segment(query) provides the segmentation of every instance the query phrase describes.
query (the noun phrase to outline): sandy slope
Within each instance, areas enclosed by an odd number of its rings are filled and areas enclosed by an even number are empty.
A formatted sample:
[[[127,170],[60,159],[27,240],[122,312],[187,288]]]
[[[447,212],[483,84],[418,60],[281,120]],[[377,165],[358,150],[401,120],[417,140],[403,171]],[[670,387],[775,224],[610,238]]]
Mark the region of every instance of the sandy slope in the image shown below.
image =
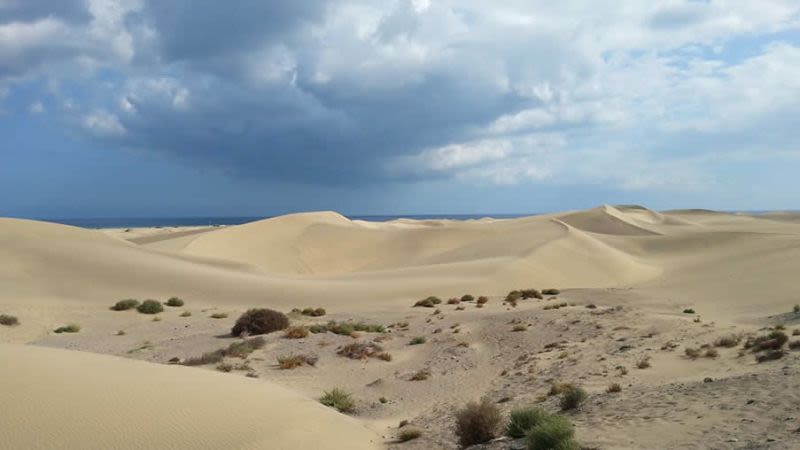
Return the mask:
[[[350,418],[277,386],[256,380],[227,377],[221,374],[178,366],[157,365],[107,356],[38,347],[0,344],[0,358],[5,362],[0,377],[0,402],[3,406],[0,430],[0,447],[12,449],[213,449],[226,448],[249,449],[377,449],[380,438]]]

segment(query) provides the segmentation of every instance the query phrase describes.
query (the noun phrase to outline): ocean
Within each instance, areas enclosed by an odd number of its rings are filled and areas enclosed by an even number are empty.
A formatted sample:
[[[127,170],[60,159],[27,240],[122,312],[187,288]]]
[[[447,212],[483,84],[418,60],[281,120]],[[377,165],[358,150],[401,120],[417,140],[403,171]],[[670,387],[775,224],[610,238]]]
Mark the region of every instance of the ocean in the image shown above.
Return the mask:
[[[174,218],[162,217],[140,218],[98,218],[38,219],[45,221],[86,228],[130,228],[153,227],[202,226],[225,225],[236,225],[269,218],[277,216],[266,216],[256,217],[180,217]],[[479,219],[484,217],[503,218],[513,218],[534,215],[530,214],[423,214],[387,215],[353,215],[347,217],[353,220],[364,220],[378,222],[384,222],[404,218],[420,220],[448,219],[459,220]]]

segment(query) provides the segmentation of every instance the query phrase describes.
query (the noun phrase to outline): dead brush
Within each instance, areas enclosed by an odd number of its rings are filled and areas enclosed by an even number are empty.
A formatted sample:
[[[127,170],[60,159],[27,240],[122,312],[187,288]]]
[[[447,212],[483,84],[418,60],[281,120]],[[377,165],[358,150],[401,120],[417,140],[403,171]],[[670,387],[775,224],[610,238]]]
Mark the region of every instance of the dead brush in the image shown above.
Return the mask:
[[[350,359],[362,360],[375,357],[379,357],[383,352],[383,348],[379,345],[373,342],[366,343],[364,342],[355,342],[342,346],[337,349],[337,354]]]

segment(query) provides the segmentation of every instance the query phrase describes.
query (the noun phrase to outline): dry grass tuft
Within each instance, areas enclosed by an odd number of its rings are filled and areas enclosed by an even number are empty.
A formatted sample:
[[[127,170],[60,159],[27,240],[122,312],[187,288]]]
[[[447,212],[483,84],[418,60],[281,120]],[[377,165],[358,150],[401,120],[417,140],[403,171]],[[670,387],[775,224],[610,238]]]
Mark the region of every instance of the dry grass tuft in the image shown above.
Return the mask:
[[[499,410],[487,397],[478,402],[470,402],[466,406],[455,413],[456,423],[456,434],[459,438],[460,444],[465,447],[477,444],[488,442],[496,437],[502,418]]]
[[[309,334],[309,330],[304,326],[292,326],[287,328],[284,335],[285,338],[294,339],[299,339],[306,338]]]
[[[278,356],[277,361],[280,369],[293,369],[304,365],[313,366],[317,363],[318,359],[317,355],[305,354],[292,354],[290,355]]]

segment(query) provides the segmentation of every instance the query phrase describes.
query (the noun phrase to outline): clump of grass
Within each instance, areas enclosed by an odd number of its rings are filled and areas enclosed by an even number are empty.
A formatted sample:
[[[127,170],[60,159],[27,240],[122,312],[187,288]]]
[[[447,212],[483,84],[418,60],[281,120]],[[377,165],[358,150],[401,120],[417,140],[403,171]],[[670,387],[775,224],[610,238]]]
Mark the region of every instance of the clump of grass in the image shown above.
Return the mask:
[[[180,317],[188,317],[192,316],[192,313],[189,311],[185,311],[180,314]]]
[[[716,358],[719,356],[719,352],[715,349],[713,348],[709,348],[705,351],[704,356],[704,357],[709,358]]]
[[[341,347],[337,351],[338,355],[352,359],[367,359],[373,357],[377,357],[384,350],[381,346],[373,342],[366,343],[362,342],[354,342]]]
[[[416,345],[423,344],[426,342],[426,338],[423,336],[416,336],[410,340],[409,345]]]
[[[646,369],[651,367],[650,360],[650,356],[645,355],[638,359],[636,363],[636,367],[639,369]]]
[[[756,355],[756,362],[760,363],[780,359],[787,354],[782,350],[769,350],[761,354]]]
[[[765,350],[780,350],[788,340],[788,336],[782,331],[775,330],[766,335],[759,336],[753,339],[749,339],[745,342],[744,347],[754,352],[757,352]]]
[[[136,307],[137,311],[143,314],[156,314],[164,311],[163,304],[155,300],[149,299],[144,301]]]
[[[488,297],[484,296],[479,296],[476,301],[478,303],[476,304],[482,305],[488,303],[489,300]]]
[[[505,299],[506,302],[510,303],[515,305],[518,300],[523,299],[523,294],[521,291],[517,290],[513,290],[508,293]]]
[[[74,324],[67,324],[69,325],[62,326],[55,329],[54,332],[59,334],[62,333],[75,333],[79,332],[81,329],[80,325]]]
[[[184,301],[181,299],[177,297],[170,297],[165,303],[166,306],[175,307],[180,307],[184,306]]]
[[[284,337],[292,339],[297,339],[306,338],[309,334],[309,330],[304,326],[291,326],[285,330]]]
[[[526,329],[528,328],[524,325],[520,324],[519,325],[515,325],[512,329],[513,332],[520,332],[528,330]]]
[[[713,344],[716,347],[720,347],[731,348],[735,347],[740,344],[741,338],[737,335],[726,335],[728,336],[723,336],[716,339]]]
[[[210,352],[207,352],[200,356],[186,359],[183,364],[189,366],[196,366],[217,363],[223,360],[227,356],[232,357],[245,358],[251,353],[257,349],[263,348],[267,341],[260,337],[255,338],[234,342],[227,347]]]
[[[430,296],[426,298],[418,301],[412,306],[417,307],[429,307],[431,308],[441,303],[442,301],[438,297],[432,296]]]
[[[0,316],[0,325],[9,326],[15,326],[19,324],[19,319],[15,316],[3,314],[1,315]]]
[[[618,383],[612,383],[607,387],[606,392],[609,393],[616,393],[621,392],[622,388],[620,384]]]
[[[800,350],[800,340],[796,341],[793,341],[788,344],[788,348],[792,350]]]
[[[304,365],[315,366],[319,358],[315,355],[307,354],[291,354],[289,355],[284,355],[277,357],[277,363],[281,369],[293,369]]]
[[[571,383],[563,383],[557,382],[559,383],[553,383],[547,395],[550,396],[558,395],[577,388]]]
[[[569,306],[568,303],[564,302],[556,304],[549,304],[547,305],[542,309],[547,310],[558,309]]]
[[[115,335],[117,336],[121,336],[126,335],[126,332],[123,330],[118,330]]]
[[[326,391],[320,399],[321,404],[334,408],[340,412],[345,413],[353,412],[355,409],[355,402],[353,399],[351,394],[344,390],[339,388],[335,388],[329,391]]]
[[[688,314],[694,314],[695,312],[695,310],[691,308],[687,308],[683,310],[683,313]]]
[[[696,348],[688,347],[686,348],[685,349],[685,354],[688,358],[692,359],[696,359],[700,357],[701,355],[701,350]]]
[[[447,300],[447,304],[450,305],[457,305],[461,302],[459,298],[451,298]]]
[[[225,355],[224,349],[220,349],[211,352],[207,352],[198,357],[194,357],[186,359],[183,364],[187,366],[197,366],[209,364],[217,363],[223,360]]]
[[[416,372],[411,376],[409,380],[412,381],[422,381],[426,380],[430,378],[431,374],[430,370],[426,369],[421,369]]]
[[[110,309],[116,311],[120,311],[129,310],[135,308],[139,305],[139,301],[135,299],[125,299],[117,302],[112,306],[111,305]]]
[[[234,369],[234,365],[230,363],[224,362],[220,362],[216,367],[217,370],[222,372],[226,372],[226,373],[230,372]]]
[[[586,391],[579,387],[574,386],[562,392],[562,397],[560,401],[560,406],[562,410],[571,410],[577,408],[586,399],[587,395]]]
[[[800,336],[800,329],[795,329],[794,331],[793,329],[792,335],[795,336]]]
[[[460,444],[465,447],[472,445],[488,442],[496,437],[502,419],[500,412],[494,403],[487,398],[483,398],[480,402],[470,402],[466,406],[455,413],[456,425],[456,435],[458,436]]]
[[[358,322],[354,323],[350,322],[341,322],[331,321],[326,324],[317,324],[309,326],[309,331],[315,334],[320,333],[331,332],[335,334],[350,336],[355,332],[360,332],[381,333],[385,332],[385,326],[378,324],[370,324],[362,322]]]
[[[245,332],[250,335],[257,335],[266,334],[285,329],[289,326],[289,320],[286,315],[278,311],[264,308],[258,309],[251,309],[242,314],[237,320],[231,331],[232,336],[239,336]]]
[[[511,410],[509,421],[505,429],[505,434],[510,437],[515,438],[523,438],[529,431],[549,418],[552,414],[540,407],[525,407]]]
[[[549,289],[544,289],[541,291],[542,295],[558,295],[560,294],[560,290],[559,289],[551,288]]]
[[[461,302],[470,302],[475,301],[475,297],[473,295],[469,294],[464,294],[460,299]]]
[[[530,289],[524,289],[520,291],[519,290],[522,299],[529,299],[534,298],[539,299],[543,299],[543,295],[542,297],[543,292],[540,292],[536,289],[528,288]]]
[[[574,441],[574,427],[568,419],[562,416],[556,415],[550,415],[547,419],[533,428],[527,435],[527,446],[528,450],[580,450],[580,446]]]
[[[407,428],[402,428],[398,434],[398,442],[405,442],[419,438],[422,434],[421,430],[414,428],[409,427]]]
[[[209,316],[209,317],[215,319],[223,319],[228,317],[229,316],[228,313],[214,313]]]

